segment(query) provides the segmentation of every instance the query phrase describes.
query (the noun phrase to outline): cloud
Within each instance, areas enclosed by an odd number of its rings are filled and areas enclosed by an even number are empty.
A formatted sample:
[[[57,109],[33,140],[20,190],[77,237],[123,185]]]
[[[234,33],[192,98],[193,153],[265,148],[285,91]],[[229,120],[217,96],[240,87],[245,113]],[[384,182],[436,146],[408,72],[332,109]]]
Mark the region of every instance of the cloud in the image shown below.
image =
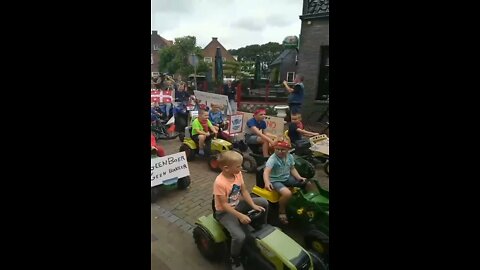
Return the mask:
[[[265,27],[265,23],[263,19],[261,18],[257,18],[254,17],[250,18],[242,18],[232,24],[233,27],[237,27],[240,29],[244,29],[252,31],[262,31]]]
[[[272,4],[271,0],[151,0],[152,9],[151,30],[157,30],[159,35],[169,40],[189,35],[197,37],[197,46],[205,47],[211,41],[212,37],[218,37],[219,42],[227,49],[236,49],[253,44],[264,44],[268,42],[276,42],[281,43],[285,36],[294,35],[299,35],[301,23],[299,16],[302,12],[303,0],[277,0]]]

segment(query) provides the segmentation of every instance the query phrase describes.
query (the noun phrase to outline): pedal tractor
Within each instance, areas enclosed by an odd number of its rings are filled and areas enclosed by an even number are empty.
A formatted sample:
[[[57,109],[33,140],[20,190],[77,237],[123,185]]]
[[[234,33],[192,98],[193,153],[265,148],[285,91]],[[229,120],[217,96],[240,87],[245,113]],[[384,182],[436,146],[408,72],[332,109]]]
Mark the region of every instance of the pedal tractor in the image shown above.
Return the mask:
[[[233,150],[233,144],[225,140],[216,138],[212,138],[205,141],[205,155],[207,158],[208,164],[211,170],[215,171],[220,172],[221,170],[218,165],[217,156],[218,154],[229,150]],[[192,138],[191,127],[186,127],[187,131],[185,133],[185,137],[181,146],[179,150],[180,152],[184,151],[186,155],[188,161],[194,160],[199,148],[198,144]]]
[[[260,166],[264,164],[265,164],[269,157],[264,157],[263,154],[262,149],[262,145],[260,144],[247,144],[247,145],[251,152],[250,153],[246,153],[243,157],[243,161],[242,166],[244,170],[251,173],[256,172],[256,169]],[[274,153],[274,149],[271,145],[268,150],[269,154],[270,155]],[[271,136],[271,139],[273,140],[277,137],[275,136]]]
[[[243,169],[249,172],[256,172],[258,167],[262,166],[265,164],[269,157],[263,157],[261,146],[257,144],[253,145],[250,144],[248,145],[252,152],[245,155],[243,161],[242,165]],[[303,157],[297,155],[293,155],[295,160],[295,166],[297,170],[303,177],[310,178],[315,176],[315,167]],[[272,146],[269,150],[269,155],[273,154],[274,150]]]
[[[298,156],[302,157],[311,163],[315,166],[323,166],[324,172],[329,176],[329,138],[325,134],[322,134],[312,137],[308,140],[301,140],[294,144],[295,149],[293,153]]]
[[[279,229],[268,224],[261,224],[263,212],[258,212],[253,210],[246,214],[250,217],[251,221],[246,232],[246,238],[241,252],[242,262],[244,269],[280,270],[281,269],[297,269],[314,270],[327,269],[319,254],[311,250],[307,251],[287,235]],[[205,258],[212,261],[218,261],[225,260],[229,257],[230,235],[223,225],[214,218],[213,214],[200,217],[195,223],[196,225],[193,231],[193,237],[198,249]]]
[[[322,259],[328,266],[329,258],[329,192],[321,187],[318,180],[313,178],[308,175],[303,175],[301,170],[295,165],[300,175],[314,183],[318,191],[307,191],[303,188],[295,187],[290,188],[292,192],[292,196],[286,208],[286,213],[290,223],[302,225],[302,230],[306,247],[315,251],[321,255]],[[259,196],[269,200],[269,211],[268,222],[275,225],[278,224],[278,203],[280,195],[276,190],[269,191],[264,188],[263,172],[265,166],[261,166],[257,171],[256,178],[256,184],[253,188],[252,192],[252,196]],[[297,159],[294,161],[297,163]]]
[[[185,175],[185,174],[181,177],[177,177],[169,179],[161,179],[162,171],[161,165],[167,160],[165,159],[171,156],[171,155],[164,157],[165,156],[160,157],[158,152],[152,146],[151,165],[151,203],[154,203],[158,198],[162,190],[170,190],[177,189],[184,190],[190,185],[191,181],[189,175]]]

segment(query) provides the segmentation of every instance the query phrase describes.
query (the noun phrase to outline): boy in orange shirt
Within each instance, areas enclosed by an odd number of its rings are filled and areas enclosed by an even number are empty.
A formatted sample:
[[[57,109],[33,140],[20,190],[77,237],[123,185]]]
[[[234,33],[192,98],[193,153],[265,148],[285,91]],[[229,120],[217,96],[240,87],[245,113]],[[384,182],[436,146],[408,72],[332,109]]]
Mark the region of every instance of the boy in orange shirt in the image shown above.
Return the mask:
[[[241,171],[243,158],[242,155],[234,151],[227,151],[220,154],[218,158],[219,165],[223,171],[216,178],[213,186],[213,190],[215,206],[215,217],[229,232],[231,236],[231,261],[230,261],[232,269],[243,269],[240,258],[240,254],[245,237],[245,233],[242,228],[242,224],[249,224],[252,220],[245,214],[249,211],[253,209],[257,211],[265,211],[264,215],[264,223],[267,223],[267,215],[268,203],[266,199],[259,197],[252,198],[249,193],[245,185]]]

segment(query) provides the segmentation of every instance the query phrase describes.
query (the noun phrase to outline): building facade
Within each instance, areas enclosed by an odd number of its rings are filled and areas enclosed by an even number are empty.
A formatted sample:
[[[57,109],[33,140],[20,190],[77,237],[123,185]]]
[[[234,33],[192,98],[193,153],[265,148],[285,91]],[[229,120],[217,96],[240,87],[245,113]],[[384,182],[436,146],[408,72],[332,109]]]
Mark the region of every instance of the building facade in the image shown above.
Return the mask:
[[[159,35],[157,31],[152,31],[151,38],[151,69],[152,77],[154,74],[158,74],[159,70],[159,56],[160,50],[166,47],[173,45],[173,41],[170,41],[165,39]]]
[[[297,72],[304,75],[305,96],[302,111],[304,120],[311,122],[318,121],[324,110],[328,108],[330,88],[329,87],[329,0],[303,0],[303,11],[300,17],[301,21],[301,28]]]

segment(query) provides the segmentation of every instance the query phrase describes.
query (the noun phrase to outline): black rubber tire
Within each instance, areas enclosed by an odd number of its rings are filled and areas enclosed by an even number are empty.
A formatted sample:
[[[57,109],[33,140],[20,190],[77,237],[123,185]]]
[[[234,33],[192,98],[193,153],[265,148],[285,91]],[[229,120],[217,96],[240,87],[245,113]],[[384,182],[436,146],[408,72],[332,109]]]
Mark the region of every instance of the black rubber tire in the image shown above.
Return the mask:
[[[314,270],[328,270],[328,266],[323,260],[322,256],[317,252],[313,250],[308,250],[308,252],[311,257],[313,262]]]
[[[221,172],[221,170],[218,164],[217,158],[218,160],[218,154],[220,154],[220,152],[216,151],[211,151],[210,155],[208,156],[207,160],[209,167],[212,171],[219,172]]]
[[[184,151],[187,159],[187,161],[193,161],[195,157],[195,152],[197,151],[192,149],[186,144],[182,144],[179,150],[179,152],[180,152]]]
[[[257,168],[257,163],[255,159],[251,156],[247,154],[243,156],[243,160],[242,165],[243,169],[250,173],[255,172]]]
[[[327,160],[324,165],[324,171],[327,175],[328,177],[329,175],[329,161]]]
[[[151,203],[155,203],[158,200],[160,191],[160,186],[154,186],[156,187],[151,187]]]
[[[184,190],[190,185],[191,181],[191,180],[189,176],[184,176],[186,177],[183,177],[179,179],[178,178],[177,184],[177,188],[181,190]]]
[[[316,252],[320,255],[324,262],[328,263],[329,251],[329,236],[328,236],[319,230],[317,229],[312,229],[308,231],[304,237],[306,247]]]
[[[208,232],[206,232],[204,228],[197,225],[193,230],[193,237],[198,249],[202,255],[207,259],[211,261],[218,261],[222,260],[226,257],[225,254],[226,250],[225,243],[215,243],[214,241]]]

